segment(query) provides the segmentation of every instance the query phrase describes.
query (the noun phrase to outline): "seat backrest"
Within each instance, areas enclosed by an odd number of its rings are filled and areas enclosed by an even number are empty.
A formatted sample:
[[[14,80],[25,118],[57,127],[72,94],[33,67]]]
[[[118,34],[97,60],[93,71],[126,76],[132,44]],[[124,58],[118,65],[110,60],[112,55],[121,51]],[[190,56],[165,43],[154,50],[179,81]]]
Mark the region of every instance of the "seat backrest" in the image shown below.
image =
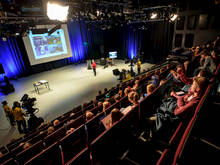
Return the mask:
[[[81,151],[74,157],[69,161],[65,164],[67,165],[91,165],[90,154],[89,150],[90,149],[86,148]]]
[[[22,136],[21,138],[19,138],[12,142],[6,145],[6,147],[9,148],[7,149],[11,151],[13,149],[19,145],[23,140]]]
[[[42,164],[47,165],[54,165],[54,164],[58,165],[62,165],[62,158],[61,151],[59,147],[58,143],[54,143],[54,144],[44,150],[37,155],[26,162],[25,165],[38,165]]]
[[[28,141],[32,144],[33,144],[39,141],[44,139],[47,135],[47,131],[46,130],[42,132],[44,133],[40,134],[40,133]]]
[[[77,118],[73,120],[75,121],[69,122],[66,126],[67,130],[71,128],[75,128],[75,129],[79,127],[85,123],[85,115],[82,115]]]
[[[129,101],[127,96],[123,97],[120,101],[120,108],[125,108],[131,104]]]
[[[82,106],[80,104],[78,107],[74,108],[73,109],[71,112],[74,113],[80,112],[82,110]]]
[[[103,115],[104,117],[104,113],[103,112],[98,114],[95,117],[90,120],[85,124],[87,128],[88,134],[88,139],[89,143],[99,136],[103,131],[104,133],[105,128],[103,127],[102,126],[100,119]]]
[[[61,145],[64,157],[64,161],[67,162],[73,157],[77,154],[83,149],[86,148],[87,144],[87,137],[84,125],[82,125],[73,132],[68,135],[67,135],[60,140],[60,145]]]
[[[44,146],[42,141],[40,141],[36,143],[29,147],[28,149],[24,150],[16,155],[16,158],[19,163],[19,164],[23,164],[30,159],[39,153],[44,149]]]
[[[62,127],[51,134],[50,134],[44,138],[44,141],[47,147],[54,143],[58,141],[65,136],[66,132],[66,130],[64,126]]]
[[[6,161],[1,164],[3,165],[17,165],[16,161],[12,158],[11,158]]]
[[[5,148],[7,147],[4,147],[4,146],[0,148],[0,152],[3,154],[5,154],[9,151]]]
[[[12,154],[9,152],[5,154],[1,157],[0,158],[0,164],[6,161],[12,157]]]

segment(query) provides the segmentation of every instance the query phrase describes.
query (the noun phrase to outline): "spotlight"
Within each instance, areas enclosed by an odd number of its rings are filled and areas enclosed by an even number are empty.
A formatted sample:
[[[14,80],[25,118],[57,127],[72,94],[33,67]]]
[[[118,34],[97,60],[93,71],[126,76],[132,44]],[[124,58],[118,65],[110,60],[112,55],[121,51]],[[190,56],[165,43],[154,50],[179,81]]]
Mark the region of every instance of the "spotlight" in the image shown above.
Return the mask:
[[[151,14],[150,18],[153,19],[157,18],[157,13],[151,13]]]
[[[171,21],[175,21],[178,16],[177,14],[171,14],[170,19]]]
[[[48,18],[52,20],[65,21],[67,20],[68,10],[69,10],[69,6],[62,6],[58,4],[48,2],[47,5],[47,16],[50,17]]]

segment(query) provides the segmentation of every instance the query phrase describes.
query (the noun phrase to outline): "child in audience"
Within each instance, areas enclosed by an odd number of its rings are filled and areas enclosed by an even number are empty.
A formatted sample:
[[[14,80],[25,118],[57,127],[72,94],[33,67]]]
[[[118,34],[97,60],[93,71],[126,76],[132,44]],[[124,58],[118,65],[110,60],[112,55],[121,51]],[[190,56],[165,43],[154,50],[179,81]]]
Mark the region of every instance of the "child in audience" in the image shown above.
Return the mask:
[[[88,111],[86,113],[86,122],[93,118],[94,116],[94,114],[92,112]]]
[[[47,135],[48,135],[54,132],[55,130],[53,126],[50,126],[47,130]]]
[[[54,119],[53,125],[56,126],[61,122],[57,119],[55,121]]]
[[[120,97],[119,94],[116,94],[114,97],[115,102],[119,102],[120,101]]]
[[[127,87],[126,89],[125,87],[124,94],[126,96],[128,96],[128,94],[131,90]]]
[[[153,93],[154,89],[155,91],[155,86],[152,84],[148,84],[150,85],[147,85],[146,89],[147,93],[144,95],[145,97],[151,95],[149,94]]]
[[[70,129],[66,131],[66,135],[70,134],[70,133],[74,132],[75,129],[74,128],[70,128]]]
[[[25,150],[29,148],[29,146],[30,148],[32,144],[28,142],[26,142],[25,144],[24,142],[23,149]]]
[[[110,107],[111,104],[107,101],[106,100],[103,104],[103,112],[106,113],[106,109]]]
[[[123,118],[123,114],[118,108],[114,108],[111,112],[111,125],[113,125],[113,124],[121,119],[122,116]]]

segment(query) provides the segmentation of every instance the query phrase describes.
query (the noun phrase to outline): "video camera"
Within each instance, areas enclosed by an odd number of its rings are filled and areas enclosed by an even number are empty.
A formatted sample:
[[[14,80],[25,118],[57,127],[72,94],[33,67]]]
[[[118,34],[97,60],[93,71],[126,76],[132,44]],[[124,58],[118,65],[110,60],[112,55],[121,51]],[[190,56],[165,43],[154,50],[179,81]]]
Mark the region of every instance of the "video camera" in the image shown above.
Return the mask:
[[[26,109],[27,113],[30,114],[34,114],[34,112],[35,112],[37,108],[33,108],[34,104],[34,103],[36,100],[36,98],[31,98],[27,95],[29,94],[24,94],[20,101],[22,102],[22,108]]]

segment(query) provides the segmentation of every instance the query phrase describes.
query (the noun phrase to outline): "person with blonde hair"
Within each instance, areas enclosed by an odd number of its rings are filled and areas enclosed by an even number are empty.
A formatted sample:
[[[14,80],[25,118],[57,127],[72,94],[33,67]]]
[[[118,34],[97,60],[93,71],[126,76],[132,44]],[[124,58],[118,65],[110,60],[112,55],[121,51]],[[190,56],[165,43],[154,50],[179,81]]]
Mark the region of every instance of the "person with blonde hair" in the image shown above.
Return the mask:
[[[92,112],[88,111],[87,110],[85,114],[86,116],[86,121],[88,121],[94,117],[94,114]]]
[[[139,96],[137,93],[138,92],[130,92],[128,95],[128,99],[130,102],[131,103],[135,105],[137,105],[138,104]]]
[[[111,125],[112,125],[116,122],[120,120],[123,116],[124,115],[118,108],[114,108],[111,112]]]
[[[148,84],[146,88],[147,94],[144,96],[149,96],[152,92],[153,94],[153,92],[155,89],[156,88],[154,84],[149,84],[149,86]]]
[[[106,109],[108,109],[109,108],[111,104],[107,101],[106,101],[104,102],[103,103],[103,112],[106,113]]]

